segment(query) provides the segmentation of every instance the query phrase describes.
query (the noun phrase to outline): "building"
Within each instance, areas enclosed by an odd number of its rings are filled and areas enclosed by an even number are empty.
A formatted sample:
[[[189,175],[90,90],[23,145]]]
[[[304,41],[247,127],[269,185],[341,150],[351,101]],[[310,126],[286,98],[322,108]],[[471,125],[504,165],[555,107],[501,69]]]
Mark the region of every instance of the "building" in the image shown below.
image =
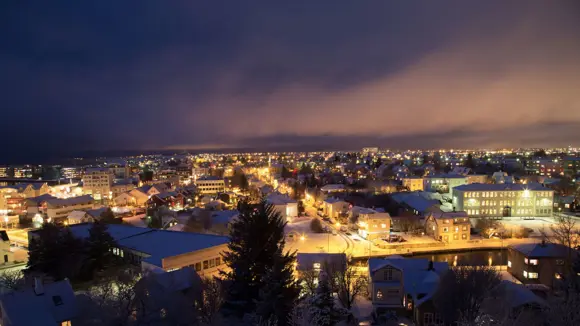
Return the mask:
[[[195,179],[195,184],[200,194],[216,194],[220,192],[225,192],[225,182],[223,178],[216,177],[210,176],[203,176]]]
[[[115,181],[111,187],[112,198],[117,198],[120,194],[128,192],[136,187],[135,186],[135,185],[129,181],[125,180],[120,180],[122,181]]]
[[[12,251],[11,252],[10,240],[6,231],[4,230],[0,230],[0,256],[2,257],[0,261],[0,264],[6,264],[13,261],[14,259],[14,255]]]
[[[61,174],[63,178],[70,179],[81,179],[82,177],[82,169],[79,167],[62,167],[61,170]]]
[[[568,258],[570,254],[574,261],[579,255],[577,251],[561,244],[547,243],[539,243],[531,244],[526,244],[508,245],[508,266],[507,270],[516,278],[524,284],[542,284],[552,289],[559,284],[559,281],[568,269]]]
[[[473,184],[465,185],[454,188],[452,203],[454,208],[458,211],[465,211],[471,217],[520,217],[524,218],[543,217],[551,217],[553,211],[554,191],[539,184],[533,183],[528,184]]]
[[[487,175],[483,174],[481,175],[471,174],[466,176],[467,178],[467,184],[478,183],[488,183],[489,179]]]
[[[342,184],[329,184],[322,186],[320,189],[320,191],[324,193],[343,192],[345,191],[345,186]]]
[[[86,168],[83,178],[83,192],[88,195],[92,195],[95,200],[112,199],[112,194],[111,187],[113,186],[114,176],[111,170],[107,168]]]
[[[408,189],[410,191],[423,191],[424,189],[424,182],[423,178],[419,177],[408,177],[402,179],[402,183],[403,187]]]
[[[382,239],[386,238],[388,239],[390,235],[391,219],[389,214],[385,212],[378,212],[371,209],[367,209],[359,212],[358,219],[357,223],[359,228],[357,233],[362,237],[368,240]]]
[[[432,212],[425,220],[425,234],[433,236],[436,240],[448,243],[461,242],[470,240],[470,234],[471,226],[469,218],[466,212],[444,212]]]
[[[441,205],[441,201],[439,199],[435,199],[428,195],[432,193],[420,192],[415,192],[411,193],[407,192],[402,192],[391,195],[391,198],[400,205],[402,211],[406,211],[418,216],[426,216],[430,212],[434,210],[438,210]],[[434,195],[440,196],[442,195],[436,194],[431,194]]]
[[[428,176],[424,178],[425,186],[424,184],[425,191],[432,192],[438,192],[444,194],[452,194],[453,188],[463,185],[467,184],[467,177],[462,175],[452,174],[440,174],[442,175]]]
[[[198,178],[209,175],[210,169],[207,167],[192,166],[192,175],[194,178]]]
[[[112,174],[113,174],[114,178],[121,179],[126,179],[130,177],[131,177],[131,170],[129,164],[126,163],[128,162],[121,161],[120,162],[106,163],[106,166]]]
[[[10,167],[6,166],[0,166],[0,178],[12,177],[12,173]]]
[[[346,217],[349,207],[349,203],[339,199],[331,197],[326,199],[323,201],[322,210],[323,215],[332,219],[337,219],[342,216]]]
[[[0,187],[0,215],[21,215],[26,213],[26,207],[25,203],[26,199],[35,197],[47,194],[51,188],[45,183],[24,183],[16,185]]]
[[[362,148],[362,153],[365,154],[377,154],[379,152],[379,148],[377,147],[366,147]]]
[[[27,287],[4,294],[0,296],[0,324],[4,326],[22,326],[39,325],[72,326],[72,320],[78,316],[78,311],[75,294],[68,280],[57,281],[57,282],[45,284],[39,279],[35,279],[34,286]]]
[[[298,204],[296,200],[292,199],[286,195],[283,195],[279,193],[272,193],[266,197],[266,202],[272,205],[277,212],[279,212],[283,219],[285,219],[298,216]]]
[[[28,215],[34,215],[33,221],[37,223],[42,223],[46,221],[64,222],[68,216],[72,211],[79,210],[85,211],[94,208],[95,202],[92,196],[86,195],[76,197],[72,197],[64,199],[53,197],[49,195],[43,195],[38,197],[27,199],[26,202]]]
[[[433,308],[429,303],[437,290],[440,279],[449,269],[448,262],[434,262],[421,258],[404,258],[400,256],[392,256],[385,258],[369,258],[369,292],[374,310],[378,315],[390,310],[396,311],[400,315],[406,315],[412,318],[416,325],[440,325],[434,321],[440,320]]]
[[[567,157],[563,159],[563,169],[564,175],[568,176],[569,177],[574,177],[580,174],[580,157]]]

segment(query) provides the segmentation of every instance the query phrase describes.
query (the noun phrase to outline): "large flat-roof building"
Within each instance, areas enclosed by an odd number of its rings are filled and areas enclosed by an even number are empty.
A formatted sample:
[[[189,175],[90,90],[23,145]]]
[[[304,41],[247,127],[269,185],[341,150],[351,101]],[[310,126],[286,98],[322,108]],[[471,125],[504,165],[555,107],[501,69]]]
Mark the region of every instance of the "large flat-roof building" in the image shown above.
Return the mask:
[[[195,180],[195,184],[200,194],[216,194],[220,192],[225,192],[225,182],[223,178],[216,177],[210,176],[203,176]]]
[[[455,187],[453,191],[452,205],[458,211],[465,211],[470,217],[520,217],[524,218],[543,217],[548,217],[552,216],[553,210],[554,191],[539,184],[472,184]]]

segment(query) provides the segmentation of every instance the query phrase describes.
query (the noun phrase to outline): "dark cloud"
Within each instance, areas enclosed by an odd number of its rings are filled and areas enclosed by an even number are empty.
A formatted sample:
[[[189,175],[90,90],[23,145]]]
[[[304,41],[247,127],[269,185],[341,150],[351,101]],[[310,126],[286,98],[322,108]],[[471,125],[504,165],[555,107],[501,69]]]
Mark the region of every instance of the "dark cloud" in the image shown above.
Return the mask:
[[[519,1],[332,1],[295,1],[284,3],[268,1],[108,1],[91,2],[75,1],[50,1],[6,2],[0,10],[0,83],[3,120],[0,136],[6,140],[2,157],[9,161],[18,158],[72,153],[88,150],[187,148],[275,147],[359,147],[370,143],[392,147],[437,147],[565,145],[579,137],[574,128],[580,119],[580,101],[576,95],[580,85],[580,4],[576,1],[527,1],[525,6]],[[546,121],[569,122],[555,127]]]

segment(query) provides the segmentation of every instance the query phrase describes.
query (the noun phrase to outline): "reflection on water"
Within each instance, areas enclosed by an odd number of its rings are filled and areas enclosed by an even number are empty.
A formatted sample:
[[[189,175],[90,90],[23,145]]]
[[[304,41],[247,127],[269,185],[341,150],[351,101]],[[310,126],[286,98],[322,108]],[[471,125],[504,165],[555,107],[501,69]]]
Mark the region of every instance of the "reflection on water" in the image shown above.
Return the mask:
[[[411,256],[414,258],[426,258],[436,262],[447,262],[453,266],[490,266],[507,265],[507,252],[499,250],[481,250],[465,252],[459,252],[435,254],[419,254]]]

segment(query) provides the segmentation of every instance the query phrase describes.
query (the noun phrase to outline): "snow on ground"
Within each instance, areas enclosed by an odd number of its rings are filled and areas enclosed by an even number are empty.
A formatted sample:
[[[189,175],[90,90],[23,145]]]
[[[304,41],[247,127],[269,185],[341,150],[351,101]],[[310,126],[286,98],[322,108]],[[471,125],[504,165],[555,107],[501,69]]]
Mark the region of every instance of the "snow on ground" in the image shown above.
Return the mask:
[[[301,252],[330,252],[337,253],[346,251],[347,245],[343,238],[337,234],[335,235],[331,233],[313,233],[310,229],[310,224],[311,218],[305,218],[295,222],[296,221],[289,222],[286,226],[285,230],[286,236],[286,244],[287,248]],[[304,236],[304,240],[300,240],[302,236]]]

